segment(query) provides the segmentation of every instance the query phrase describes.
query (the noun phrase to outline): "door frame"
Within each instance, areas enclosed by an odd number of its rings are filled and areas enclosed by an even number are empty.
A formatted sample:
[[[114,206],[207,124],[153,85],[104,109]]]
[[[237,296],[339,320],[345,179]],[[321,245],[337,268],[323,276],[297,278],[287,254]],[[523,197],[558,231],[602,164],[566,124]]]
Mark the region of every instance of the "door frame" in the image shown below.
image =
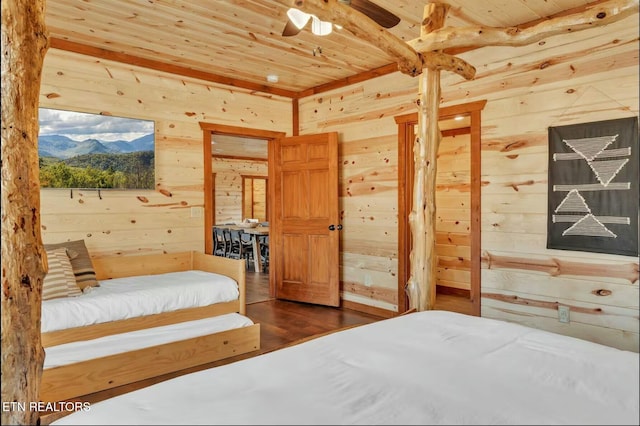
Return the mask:
[[[262,175],[247,175],[241,174],[242,186],[242,219],[246,219],[244,216],[244,211],[246,196],[245,180],[250,179],[254,180],[257,179],[265,181],[265,221],[269,216],[269,195],[268,184],[269,180],[268,176]],[[253,213],[253,182],[252,185],[252,205],[251,210]],[[250,215],[251,219],[256,216]],[[214,207],[215,205],[215,199],[214,201]]]
[[[204,208],[205,212],[204,219],[204,252],[211,255],[213,251],[213,241],[212,228],[213,226],[214,188],[212,160],[213,157],[211,143],[213,135],[219,134],[232,136],[254,138],[267,140],[269,145],[276,139],[285,137],[287,133],[274,131],[233,126],[203,122],[198,122],[203,132],[203,158],[204,180]],[[270,282],[270,293],[274,292]],[[270,159],[267,155],[267,163],[269,164]]]
[[[410,275],[410,265],[409,256],[411,252],[411,241],[409,215],[412,209],[413,193],[408,189],[413,188],[413,157],[414,129],[418,121],[418,112],[394,117],[398,127],[398,312],[402,313],[407,310],[408,304],[405,287]],[[471,187],[470,192],[471,214],[470,234],[471,268],[470,297],[473,315],[480,316],[480,300],[481,278],[480,274],[481,260],[481,147],[481,112],[487,101],[483,100],[469,103],[440,108],[439,113],[439,120],[453,118],[458,115],[469,115],[471,120],[469,130],[471,141]]]

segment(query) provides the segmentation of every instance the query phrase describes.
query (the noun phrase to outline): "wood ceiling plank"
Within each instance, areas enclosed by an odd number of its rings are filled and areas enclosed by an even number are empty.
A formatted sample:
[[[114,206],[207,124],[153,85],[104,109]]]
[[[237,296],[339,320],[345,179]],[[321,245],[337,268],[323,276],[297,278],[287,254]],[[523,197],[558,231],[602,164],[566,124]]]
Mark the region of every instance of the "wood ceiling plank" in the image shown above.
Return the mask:
[[[170,7],[158,8],[127,4],[125,8],[114,8],[111,2],[103,4],[93,2],[90,9],[87,5],[80,8],[62,5],[50,7],[51,20],[69,21],[68,16],[76,23],[93,22],[92,34],[104,34],[104,41],[124,51],[131,50],[124,44],[127,38],[143,42],[137,55],[148,58],[167,54],[167,49],[161,51],[156,45],[170,46],[169,51],[178,51],[169,60],[180,65],[203,69],[205,64],[208,70],[218,73],[232,73],[240,78],[262,83],[266,74],[273,72],[273,64],[261,65],[262,57],[279,57],[278,66],[288,67],[289,71],[284,73],[283,84],[287,83],[287,76],[296,76],[291,88],[315,86],[329,75],[334,79],[368,70],[372,61],[377,59],[383,63],[389,62],[380,51],[377,55],[360,48],[350,48],[334,41],[333,46],[340,46],[340,55],[327,54],[327,46],[322,57],[314,58],[312,52],[294,48],[289,44],[278,44],[277,36],[269,38],[259,35],[252,36],[236,31],[240,21],[217,19],[215,27],[219,28],[216,33],[209,24],[211,17],[205,16],[205,9],[190,4],[188,10],[182,2],[180,8]],[[190,31],[174,26],[180,21],[180,26],[201,23],[203,28],[210,28],[209,39],[224,41],[224,51],[215,56],[208,52],[216,52],[216,46],[196,41],[202,38],[202,30]],[[260,72],[260,79],[253,76],[243,76],[237,68],[237,63],[242,63],[254,73]],[[76,41],[88,42],[76,35],[66,32],[57,35]],[[219,66],[219,54],[223,54],[227,63],[233,63],[234,67],[224,68]],[[124,32],[123,38],[116,37],[112,28],[116,22],[119,34]],[[304,74],[300,74],[300,61],[308,65]],[[183,49],[177,47],[184,39],[189,41]],[[71,26],[70,30],[76,30],[77,34],[81,33],[77,26]],[[147,21],[152,25],[142,24],[144,31],[140,29],[141,23]],[[257,50],[261,54],[250,53],[251,49]],[[222,10],[220,16],[230,12]],[[324,39],[324,44],[330,40]]]
[[[267,159],[268,146],[268,141],[262,139],[248,138],[229,135],[223,135],[217,134],[212,136],[212,140],[216,142],[212,146],[212,155],[217,156],[253,157],[256,158]]]
[[[424,6],[428,2],[424,0],[374,0],[376,4],[390,11],[400,18],[401,22],[388,30],[396,36],[403,40],[411,40],[419,36],[420,32],[420,24],[422,20]]]
[[[521,24],[546,18],[567,9],[587,5],[590,1],[580,0],[485,0],[481,1],[457,0],[446,1],[451,5],[451,13],[458,18],[469,22],[459,26],[480,25],[491,27],[500,27],[517,26]],[[452,25],[450,20],[447,25]]]
[[[138,56],[155,58],[159,55],[167,56],[168,50],[158,52],[153,50],[153,46],[151,41],[138,36],[137,40],[141,45],[142,54]],[[123,52],[132,50],[123,43],[136,32],[134,28],[130,33],[121,35],[122,27],[119,33],[112,36],[111,40],[108,40],[109,35],[105,38],[112,47],[122,48]],[[243,64],[244,69],[254,69],[260,64],[256,59],[254,64],[247,56],[240,56],[231,57],[231,62],[239,65]],[[202,63],[195,60],[190,61],[184,57],[176,56],[177,53],[169,57],[171,61],[180,65],[196,67],[202,68]],[[60,33],[60,35],[73,40],[79,39],[76,35],[70,32],[76,29],[72,21],[65,29],[56,31],[54,26],[52,34]],[[100,37],[95,38],[93,36],[91,42],[85,38],[80,41],[88,44],[101,45],[100,41]],[[236,75],[242,75],[242,69],[230,69],[226,70]],[[210,49],[199,49],[194,48],[194,52],[203,51],[208,52]],[[157,38],[161,37],[161,34],[153,34],[152,36]],[[260,82],[264,82],[264,76],[261,76]],[[236,51],[240,52],[244,49],[235,49]],[[183,51],[181,56],[187,56]],[[118,43],[122,40],[122,45]],[[210,62],[215,62],[211,58]]]
[[[109,49],[111,60],[123,52],[132,64],[153,64],[152,69],[162,69],[159,62],[168,62],[167,70],[172,69],[182,75],[190,68],[198,75],[209,75],[205,80],[218,82],[233,81],[238,88],[275,87],[288,93],[317,93],[350,84],[353,79],[371,78],[394,63],[394,58],[346,31],[335,31],[327,37],[316,37],[307,28],[294,37],[282,37],[281,33],[286,21],[286,7],[274,0],[221,0],[209,1],[155,0],[151,2],[136,0],[47,0],[46,20],[52,37],[85,44],[96,49]],[[467,26],[472,25],[501,26],[528,25],[523,20],[537,22],[570,9],[579,9],[605,1],[563,0],[447,0],[452,6],[446,26]],[[409,41],[418,36],[424,7],[430,0],[373,0],[377,4],[399,16],[402,21],[388,31],[401,39]],[[266,82],[265,76],[271,73],[279,74],[280,80],[276,85]],[[320,47],[322,54],[313,55],[313,49]]]
[[[265,93],[270,93],[281,96],[292,98],[297,96],[297,92],[254,83],[224,76],[199,71],[165,63],[141,58],[116,52],[106,51],[103,49],[82,45],[74,45],[63,40],[54,39],[50,39],[51,47],[68,51],[128,64],[159,71],[217,83],[228,86],[237,87]]]
[[[254,73],[243,73],[241,69],[228,70],[223,67],[210,67],[207,73],[220,74],[231,73],[236,76],[235,80],[242,79],[253,83],[262,87],[266,86],[263,75],[258,79]],[[179,66],[189,68],[202,68],[202,63],[186,60],[174,61],[170,61],[171,56],[164,52],[159,52],[155,55],[146,55],[144,56],[157,57],[162,56],[164,62],[174,62],[174,65],[169,64],[165,67],[157,66],[152,66],[152,68],[162,70],[169,72],[175,72],[175,68]],[[122,46],[122,50],[118,48],[121,47],[115,44],[109,47],[114,51],[111,53],[105,52],[102,54],[92,55],[107,59],[116,60],[120,60],[127,55],[117,53],[118,50],[128,51],[127,46]],[[128,55],[130,60],[124,60],[124,62],[144,66],[149,66],[150,60],[141,55],[137,56]],[[306,84],[314,85],[321,74],[316,75],[316,79],[311,78],[307,78],[311,73],[301,74],[297,82],[304,87],[308,87]],[[93,45],[100,46],[100,43],[92,43],[87,39],[83,40],[90,48]],[[80,53],[85,53],[92,49],[87,49],[77,50],[71,49]],[[216,79],[204,78],[205,80],[223,82],[224,79]],[[300,87],[293,86],[290,90],[297,91]],[[193,75],[198,74],[203,75],[202,71],[198,72],[194,71]],[[93,50],[96,51],[102,50],[96,46]],[[186,75],[183,71],[179,74]],[[237,59],[239,63],[243,59]],[[289,89],[285,85],[284,89]],[[154,61],[159,65],[158,61]]]
[[[222,45],[233,48],[239,48],[244,47],[239,44],[233,44],[227,40],[237,37],[241,37],[242,41],[251,39],[248,35],[241,32],[239,33],[237,29],[245,21],[239,20],[236,21],[224,19],[225,13],[231,13],[222,11],[216,18],[215,26],[210,26],[211,22],[210,18],[199,18],[202,13],[198,14],[198,20],[192,15],[175,15],[176,12],[165,11],[164,14],[155,12],[153,21],[161,32],[153,36],[166,36],[167,32],[163,26],[157,24],[164,22],[165,25],[170,25],[175,22],[175,18],[172,18],[168,21],[162,19],[163,14],[173,17],[176,16],[181,16],[180,21],[187,22],[191,24],[201,23],[202,27],[196,26],[196,29],[190,33],[180,33],[180,29],[176,29],[179,35],[189,40],[193,43],[197,41],[201,36],[202,32],[201,28],[210,28],[210,35],[212,38],[212,43],[215,39],[224,38],[225,43]],[[332,46],[346,53],[351,57],[366,59],[376,55],[366,55],[362,53],[362,45],[369,45],[363,42],[350,52],[350,43],[345,45],[341,39],[333,42]],[[102,14],[108,15],[113,8],[110,2],[103,8],[98,9],[98,14],[91,19],[101,19]],[[134,11],[137,21],[141,21],[148,12],[143,8]],[[283,41],[280,45],[283,53],[290,49],[290,43]],[[275,57],[279,52],[270,52],[266,51],[262,56],[269,57]],[[134,28],[128,33],[132,36],[139,33],[139,28]],[[199,46],[205,53],[209,45]],[[331,38],[323,38],[324,42],[332,43]],[[267,47],[275,46],[279,44],[271,42]],[[318,37],[310,37],[312,41],[317,41]],[[249,32],[254,29],[245,25]],[[273,36],[271,39],[277,42],[278,38]],[[193,9],[196,11],[207,10],[205,9]],[[215,2],[216,6],[224,2]],[[261,16],[262,21],[265,21],[265,17]],[[385,55],[379,53],[380,58]],[[243,18],[246,10],[243,9]],[[69,14],[66,11],[62,16]],[[192,4],[190,8],[196,8]],[[311,47],[307,52],[311,53]],[[307,58],[313,60],[313,57]],[[365,67],[361,69],[369,69]]]

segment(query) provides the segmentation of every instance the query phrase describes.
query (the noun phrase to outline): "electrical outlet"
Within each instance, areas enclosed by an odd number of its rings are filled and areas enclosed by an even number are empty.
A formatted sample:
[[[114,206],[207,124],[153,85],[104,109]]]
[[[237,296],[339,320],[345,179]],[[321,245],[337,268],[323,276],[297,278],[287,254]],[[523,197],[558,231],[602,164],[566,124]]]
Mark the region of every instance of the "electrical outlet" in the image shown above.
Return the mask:
[[[364,279],[364,285],[368,287],[372,286],[373,283],[372,280],[371,276],[369,274],[365,274]]]
[[[200,218],[202,215],[202,208],[198,206],[192,206],[191,209],[191,217],[194,218]]]
[[[559,307],[558,305],[558,320],[563,323],[569,323],[570,321],[570,309],[568,306],[564,306],[560,305]]]

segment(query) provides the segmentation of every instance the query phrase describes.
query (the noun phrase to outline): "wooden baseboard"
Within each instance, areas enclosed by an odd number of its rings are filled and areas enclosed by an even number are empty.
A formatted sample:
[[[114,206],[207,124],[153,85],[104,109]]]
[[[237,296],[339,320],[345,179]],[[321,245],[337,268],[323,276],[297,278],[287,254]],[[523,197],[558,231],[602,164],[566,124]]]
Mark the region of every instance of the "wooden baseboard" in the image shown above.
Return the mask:
[[[341,307],[343,308],[365,313],[385,318],[391,318],[399,315],[400,313],[356,302],[345,300],[341,300]],[[461,289],[437,285],[436,290],[437,294],[441,294],[452,295],[465,298],[470,299],[470,290]]]
[[[365,313],[377,316],[384,318],[390,318],[398,315],[398,313],[384,309],[346,300],[341,300],[341,307],[343,308]]]
[[[438,285],[436,287],[436,293],[438,294],[442,294],[458,296],[463,297],[470,299],[470,290],[462,289]]]

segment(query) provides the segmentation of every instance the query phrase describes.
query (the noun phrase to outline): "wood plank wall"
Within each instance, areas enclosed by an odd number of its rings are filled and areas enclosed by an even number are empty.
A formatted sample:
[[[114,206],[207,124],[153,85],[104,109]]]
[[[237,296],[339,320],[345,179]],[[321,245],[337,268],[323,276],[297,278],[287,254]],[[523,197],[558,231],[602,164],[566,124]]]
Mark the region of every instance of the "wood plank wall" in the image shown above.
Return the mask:
[[[219,85],[57,50],[50,48],[45,59],[40,105],[44,107],[155,120],[156,162],[156,190],[128,191],[73,191],[73,198],[69,190],[43,189],[41,193],[43,241],[49,243],[83,238],[93,255],[126,254],[204,250],[203,185],[203,137],[198,121],[253,128],[290,132],[292,119],[290,99]]]
[[[466,134],[443,136],[438,153],[438,164],[436,182],[436,250],[438,260],[436,282],[440,289],[444,287],[469,291],[471,290],[471,154],[471,135]]]
[[[214,223],[220,224],[236,222],[242,221],[243,217],[242,192],[242,175],[263,177],[268,175],[268,165],[267,161],[252,161],[237,159],[232,159],[214,158],[212,165],[213,172],[216,174],[215,183],[215,212]]]
[[[552,126],[611,119],[638,115],[639,70],[638,14],[610,26],[554,37],[530,46],[515,48],[485,48],[460,55],[478,69],[476,78],[469,83],[454,75],[442,73],[442,105],[446,106],[487,99],[487,104],[482,113],[482,298],[481,315],[513,321],[638,352],[639,321],[638,258],[546,249],[547,163],[547,128]],[[396,310],[397,237],[397,154],[395,148],[397,131],[393,116],[416,111],[413,102],[418,89],[417,79],[395,73],[347,87],[301,99],[299,103],[300,134],[335,131],[340,133],[340,200],[343,225],[341,278],[344,299],[384,309]],[[571,323],[558,322],[557,308],[560,303],[571,308]],[[548,267],[551,262],[560,269]]]
[[[267,206],[268,208],[267,196],[268,180],[265,178],[253,177],[245,177],[245,181],[243,209],[244,209],[243,216],[244,219],[249,218],[256,219],[260,222],[268,222],[268,215]]]

